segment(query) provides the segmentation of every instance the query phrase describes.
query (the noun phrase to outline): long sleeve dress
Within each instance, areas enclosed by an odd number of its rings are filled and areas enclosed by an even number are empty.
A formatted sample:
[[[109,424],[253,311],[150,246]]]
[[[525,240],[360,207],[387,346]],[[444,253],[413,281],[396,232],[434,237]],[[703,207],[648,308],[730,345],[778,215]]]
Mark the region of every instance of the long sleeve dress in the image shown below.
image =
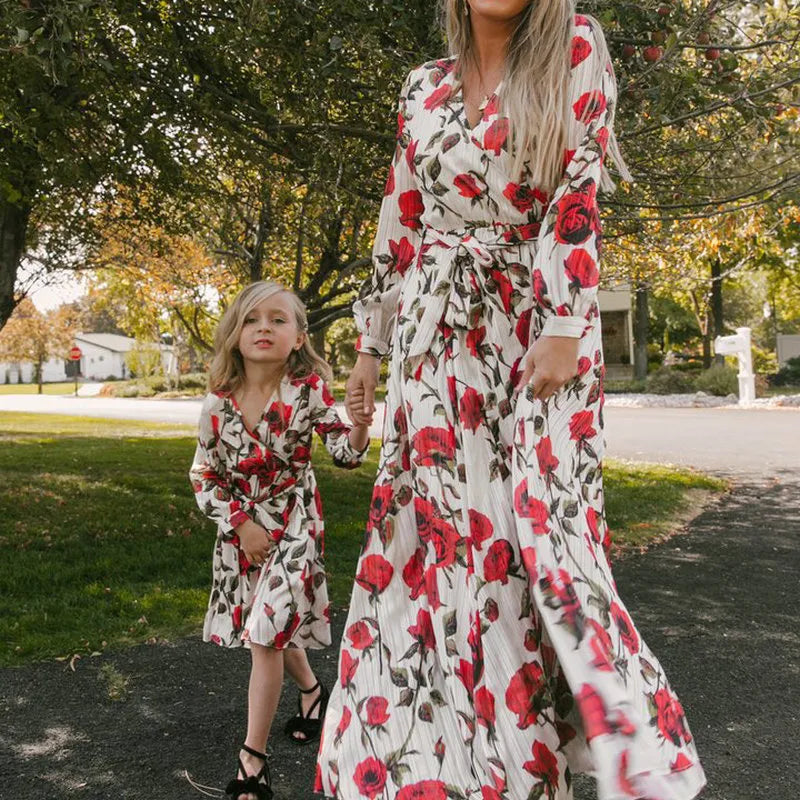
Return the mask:
[[[330,645],[329,606],[324,566],[324,529],[321,501],[311,463],[312,434],[316,430],[337,466],[352,469],[361,463],[368,450],[356,451],[349,442],[350,427],[341,421],[328,388],[317,374],[299,378],[284,376],[254,429],[250,431],[232,393],[209,393],[204,400],[199,421],[198,441],[190,477],[199,508],[218,525],[212,564],[213,583],[203,630],[203,640],[229,647],[245,646],[251,642],[280,649],[290,647],[317,649]],[[240,547],[235,528],[249,518],[264,528],[276,543],[264,565],[249,563]]]
[[[570,84],[572,113],[563,179],[553,195],[512,179],[508,121],[498,116],[498,93],[490,98],[476,126],[470,127],[455,80],[453,58],[428,63],[410,73],[401,92],[397,149],[387,182],[374,249],[374,272],[355,307],[360,351],[391,356],[379,470],[340,654],[339,677],[329,705],[317,767],[316,790],[343,800],[524,800],[571,797],[572,772],[593,773],[601,800],[689,800],[701,790],[705,779],[681,705],[618,595],[606,557],[607,530],[602,493],[602,354],[597,294],[600,230],[596,196],[616,98],[615,81],[600,30],[590,18],[575,17]],[[579,375],[547,402],[534,400],[529,389],[512,396],[529,343],[542,334],[579,337]]]

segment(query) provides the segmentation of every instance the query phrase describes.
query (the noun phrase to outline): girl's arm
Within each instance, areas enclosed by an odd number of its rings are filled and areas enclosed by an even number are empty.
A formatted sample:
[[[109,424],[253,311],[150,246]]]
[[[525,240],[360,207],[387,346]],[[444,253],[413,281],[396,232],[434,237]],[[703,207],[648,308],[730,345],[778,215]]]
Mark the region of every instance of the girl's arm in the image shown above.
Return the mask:
[[[368,425],[349,425],[342,421],[335,407],[335,401],[327,386],[320,377],[316,386],[311,389],[310,396],[312,424],[325,445],[336,466],[351,469],[360,465],[366,457],[369,447]]]
[[[407,269],[412,268],[421,240],[422,197],[415,178],[409,123],[413,113],[414,74],[413,70],[407,77],[400,94],[398,109],[397,143],[384,192],[372,254],[373,270],[371,278],[362,285],[359,298],[352,308],[359,335],[356,346],[358,352],[381,357],[388,353],[399,299],[402,277]]]
[[[217,523],[224,534],[230,534],[238,526],[251,519],[243,509],[243,504],[233,497],[226,475],[225,467],[221,460],[217,446],[220,430],[223,423],[222,404],[217,396],[209,394],[204,401],[201,411],[198,428],[198,440],[194,458],[189,475],[198,505],[205,515]]]

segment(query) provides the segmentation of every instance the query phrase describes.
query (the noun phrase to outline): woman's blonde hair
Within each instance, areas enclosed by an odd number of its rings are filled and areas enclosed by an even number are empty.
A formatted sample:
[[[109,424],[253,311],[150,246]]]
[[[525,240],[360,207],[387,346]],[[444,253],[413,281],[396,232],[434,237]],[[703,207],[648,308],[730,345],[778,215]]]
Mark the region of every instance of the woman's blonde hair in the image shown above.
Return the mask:
[[[531,0],[523,12],[508,46],[502,92],[499,96],[501,114],[510,120],[510,136],[514,152],[513,173],[522,177],[526,163],[536,185],[550,192],[555,190],[563,174],[563,158],[567,143],[568,124],[571,116],[569,106],[569,81],[571,66],[571,46],[574,26],[575,0]],[[475,52],[466,0],[441,0],[442,20],[451,53],[459,58],[456,67],[459,83],[466,64],[475,65]],[[598,49],[596,62],[602,71],[610,59],[599,22],[590,17]],[[610,135],[607,150],[624,178],[630,178],[614,136],[612,119],[609,125]],[[605,189],[613,189],[613,184],[604,167],[601,186]],[[596,87],[601,84],[602,72],[592,82]]]
[[[297,295],[276,282],[260,281],[249,285],[239,293],[220,319],[214,338],[214,353],[209,372],[209,391],[235,392],[243,383],[245,378],[244,363],[238,345],[244,321],[249,313],[260,303],[279,293],[284,293],[290,298],[298,330],[304,333],[302,346],[290,354],[285,371],[292,377],[302,378],[313,372],[327,380],[331,380],[331,368],[315,351],[309,341],[307,315],[305,306]]]

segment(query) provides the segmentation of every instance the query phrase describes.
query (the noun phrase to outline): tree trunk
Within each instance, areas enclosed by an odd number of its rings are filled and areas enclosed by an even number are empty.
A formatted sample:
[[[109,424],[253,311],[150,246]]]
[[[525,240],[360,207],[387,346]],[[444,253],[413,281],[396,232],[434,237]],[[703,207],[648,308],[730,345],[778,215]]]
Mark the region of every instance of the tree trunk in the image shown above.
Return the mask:
[[[643,381],[647,376],[648,362],[647,349],[649,326],[648,293],[646,286],[638,285],[635,290],[634,333],[634,379]]]
[[[43,391],[43,370],[44,362],[41,358],[37,365],[38,390],[38,394],[42,395]]]
[[[711,310],[713,322],[713,332],[715,337],[723,335],[724,326],[723,323],[723,302],[721,272],[721,263],[719,258],[715,258],[711,263]],[[724,364],[724,355],[715,355],[714,360],[716,364]]]
[[[17,273],[24,250],[25,239],[30,213],[30,208],[11,203],[0,197],[0,331],[11,315],[16,305],[14,291]]]
[[[710,326],[706,326],[706,329],[702,337],[703,359],[703,368],[706,369],[710,368],[712,364],[711,345],[711,341]]]

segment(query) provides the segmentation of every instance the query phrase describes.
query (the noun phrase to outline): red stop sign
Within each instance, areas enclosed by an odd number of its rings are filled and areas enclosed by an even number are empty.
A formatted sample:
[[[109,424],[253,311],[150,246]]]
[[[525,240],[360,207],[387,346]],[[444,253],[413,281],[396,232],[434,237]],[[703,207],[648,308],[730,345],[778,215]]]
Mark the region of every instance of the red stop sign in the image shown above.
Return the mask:
[[[82,352],[80,348],[74,345],[69,352],[69,359],[76,361],[80,359],[82,355]]]

